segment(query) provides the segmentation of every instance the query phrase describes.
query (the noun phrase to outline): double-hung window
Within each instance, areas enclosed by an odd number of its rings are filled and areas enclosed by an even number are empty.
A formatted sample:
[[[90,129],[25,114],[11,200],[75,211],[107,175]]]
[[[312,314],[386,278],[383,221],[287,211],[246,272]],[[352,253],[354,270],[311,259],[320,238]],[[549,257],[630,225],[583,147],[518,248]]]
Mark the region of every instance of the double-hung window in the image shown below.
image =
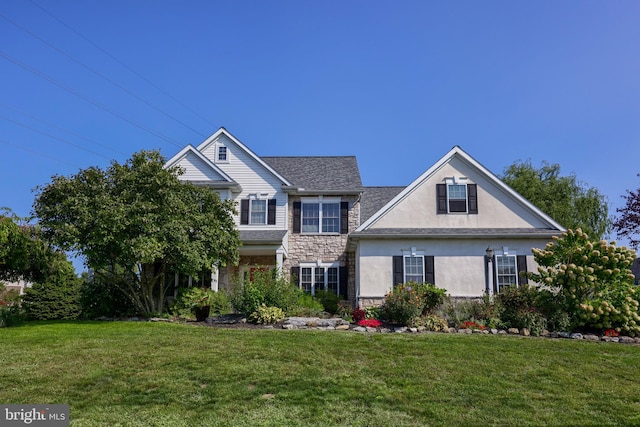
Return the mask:
[[[220,162],[227,162],[228,160],[228,156],[227,147],[223,146],[219,146],[218,149],[218,153],[217,160]]]
[[[250,224],[266,224],[267,212],[267,201],[263,199],[250,199]]]
[[[447,179],[445,183],[436,185],[437,209],[437,214],[459,213],[478,214],[478,205],[477,184],[467,183],[467,178],[458,178],[456,179]]]
[[[404,257],[404,283],[409,281],[413,281],[419,283],[424,283],[424,256],[408,255]]]
[[[340,201],[332,199],[314,199],[304,200],[303,198],[301,208],[301,231],[304,233],[340,233]]]
[[[518,286],[518,274],[516,260],[516,255],[498,255],[495,257],[496,271],[496,280],[498,289],[498,293],[502,287],[511,286]]]

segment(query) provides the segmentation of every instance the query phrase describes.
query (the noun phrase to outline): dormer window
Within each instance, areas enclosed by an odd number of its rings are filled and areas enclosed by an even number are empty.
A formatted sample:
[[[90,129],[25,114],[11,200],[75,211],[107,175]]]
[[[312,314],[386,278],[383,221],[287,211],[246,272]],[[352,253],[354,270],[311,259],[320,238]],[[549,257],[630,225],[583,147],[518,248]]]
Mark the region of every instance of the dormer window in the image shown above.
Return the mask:
[[[459,213],[478,214],[477,189],[477,185],[468,183],[466,178],[459,178],[455,179],[447,179],[445,184],[436,184],[437,208],[437,214]]]
[[[218,148],[217,159],[220,162],[227,162],[228,160],[228,156],[227,147],[223,146],[219,146]]]

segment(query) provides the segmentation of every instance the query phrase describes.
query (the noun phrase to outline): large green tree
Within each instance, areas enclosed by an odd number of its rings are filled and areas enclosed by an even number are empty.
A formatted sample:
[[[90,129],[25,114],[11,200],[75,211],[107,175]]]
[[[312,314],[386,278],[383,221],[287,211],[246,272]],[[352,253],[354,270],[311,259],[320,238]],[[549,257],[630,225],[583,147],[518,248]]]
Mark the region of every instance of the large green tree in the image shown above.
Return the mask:
[[[54,176],[51,183],[37,189],[34,210],[45,236],[62,249],[81,253],[94,273],[105,276],[112,287],[116,286],[130,298],[141,314],[163,313],[167,287],[165,277],[176,272],[193,275],[213,265],[219,266],[237,262],[239,239],[233,218],[235,207],[232,201],[221,201],[216,192],[206,187],[199,187],[179,180],[180,168],[165,169],[165,158],[157,151],[142,151],[135,154],[123,164],[114,161],[105,170],[95,167],[87,168],[70,177]]]
[[[516,162],[506,168],[502,177],[503,181],[564,227],[568,229],[581,229],[594,239],[602,238],[610,228],[611,221],[609,217],[607,199],[596,188],[590,187],[579,181],[574,174],[566,176],[560,176],[560,165],[543,162],[539,169],[534,167],[530,160]]]
[[[26,223],[26,219],[18,217],[6,208],[0,214],[0,280],[13,281],[20,279],[31,281],[39,281],[47,278],[49,262],[54,253],[51,247],[39,237],[38,227]]]
[[[626,201],[625,206],[617,209],[620,216],[616,218],[613,224],[614,229],[620,237],[628,238],[631,246],[637,249],[640,245],[640,187],[635,191],[627,190],[627,194],[624,197]]]

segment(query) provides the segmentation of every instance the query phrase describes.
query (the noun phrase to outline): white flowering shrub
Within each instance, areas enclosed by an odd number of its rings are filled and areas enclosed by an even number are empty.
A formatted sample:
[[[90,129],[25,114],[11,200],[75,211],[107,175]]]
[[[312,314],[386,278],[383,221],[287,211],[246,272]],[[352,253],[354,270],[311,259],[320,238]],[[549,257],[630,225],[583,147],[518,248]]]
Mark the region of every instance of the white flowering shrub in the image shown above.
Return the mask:
[[[615,243],[606,241],[592,242],[587,234],[579,230],[569,230],[542,249],[533,249],[534,257],[539,266],[538,273],[528,275],[534,280],[547,286],[556,293],[558,304],[562,304],[570,317],[572,328],[612,329],[632,335],[640,334],[640,321],[638,296],[634,284],[634,276],[629,268],[636,257],[635,252],[625,247],[617,247]]]

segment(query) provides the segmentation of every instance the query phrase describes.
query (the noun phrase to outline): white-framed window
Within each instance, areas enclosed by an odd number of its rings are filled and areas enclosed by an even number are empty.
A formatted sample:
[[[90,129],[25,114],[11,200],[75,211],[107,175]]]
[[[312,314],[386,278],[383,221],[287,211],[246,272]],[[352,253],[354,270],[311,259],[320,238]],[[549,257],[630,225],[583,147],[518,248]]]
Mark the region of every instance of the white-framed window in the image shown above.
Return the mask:
[[[228,160],[228,154],[227,147],[223,146],[218,146],[217,159],[220,162],[227,162]]]
[[[340,199],[329,199],[320,197],[312,199],[302,199],[301,210],[301,233],[340,233]]]
[[[313,295],[320,290],[325,290],[340,295],[339,270],[339,265],[336,263],[329,264],[315,263],[311,264],[307,263],[302,263],[300,266],[300,271],[299,286],[305,291]]]
[[[505,254],[495,255],[495,262],[496,286],[499,293],[502,287],[511,286],[519,286],[518,277],[517,260],[516,255]]]
[[[448,200],[449,212],[467,212],[467,184],[448,184],[447,186]]]
[[[267,220],[267,200],[263,199],[259,199],[255,198],[250,200],[249,206],[250,210],[249,215],[249,224],[266,224]]]
[[[419,283],[424,283],[425,279],[424,251],[418,251],[415,247],[411,247],[410,250],[403,251],[403,273],[404,271],[403,284],[409,281],[413,281]]]

